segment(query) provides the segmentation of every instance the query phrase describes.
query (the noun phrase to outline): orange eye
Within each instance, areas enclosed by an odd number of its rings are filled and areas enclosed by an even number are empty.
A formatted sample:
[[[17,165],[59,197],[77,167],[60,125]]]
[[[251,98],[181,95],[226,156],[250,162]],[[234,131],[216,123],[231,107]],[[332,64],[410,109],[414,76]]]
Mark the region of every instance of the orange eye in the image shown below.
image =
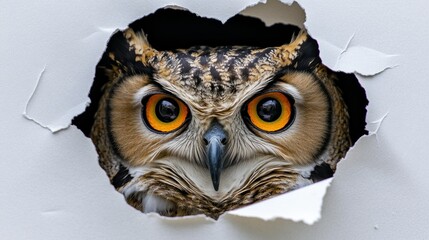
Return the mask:
[[[267,132],[277,132],[284,129],[289,126],[293,121],[294,114],[294,110],[291,102],[288,96],[283,93],[279,92],[269,92],[253,98],[245,106],[244,113],[247,117],[249,122],[256,128],[262,131]]]
[[[157,93],[146,98],[142,100],[143,106],[142,113],[144,121],[149,128],[157,132],[166,133],[171,132],[180,128],[186,121],[189,117],[189,110],[187,106],[181,101],[174,97],[170,95],[162,93]]]

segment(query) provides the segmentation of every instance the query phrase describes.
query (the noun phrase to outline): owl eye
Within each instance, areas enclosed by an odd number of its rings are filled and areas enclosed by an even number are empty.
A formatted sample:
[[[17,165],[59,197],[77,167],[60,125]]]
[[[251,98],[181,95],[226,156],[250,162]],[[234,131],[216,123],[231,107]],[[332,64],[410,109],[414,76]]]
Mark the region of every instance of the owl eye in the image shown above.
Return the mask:
[[[243,113],[248,122],[253,126],[258,129],[262,131],[272,133],[280,131],[285,129],[293,123],[294,116],[293,99],[285,94],[281,92],[269,92],[261,95],[257,96],[252,99],[244,106]]]
[[[187,106],[180,100],[170,95],[162,93],[158,93],[147,97],[142,100],[143,107],[142,110],[143,119],[147,126],[147,127],[156,132],[166,133],[174,131],[180,128],[189,118],[189,110]]]

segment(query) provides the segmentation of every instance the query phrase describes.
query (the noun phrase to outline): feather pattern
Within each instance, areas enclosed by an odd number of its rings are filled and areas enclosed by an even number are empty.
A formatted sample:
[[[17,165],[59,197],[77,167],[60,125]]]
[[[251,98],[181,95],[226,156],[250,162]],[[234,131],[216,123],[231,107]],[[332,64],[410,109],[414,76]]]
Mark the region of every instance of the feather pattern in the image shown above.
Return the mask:
[[[290,43],[281,46],[264,48],[241,46],[223,46],[215,47],[197,46],[186,49],[160,51],[151,47],[143,31],[135,32],[131,28],[114,34],[111,41],[116,42],[115,47],[109,46],[98,71],[107,77],[101,88],[101,95],[91,131],[91,137],[99,154],[101,165],[119,192],[123,193],[129,204],[144,212],[156,212],[168,216],[180,216],[200,213],[216,218],[226,211],[278,195],[312,183],[311,172],[322,164],[327,164],[332,171],[351,145],[348,129],[348,111],[335,84],[335,75],[329,73],[321,63],[318,55],[317,44],[305,31],[300,32]],[[267,133],[247,124],[242,110],[251,98],[270,91],[285,93],[293,99],[294,121],[286,131]],[[190,119],[179,130],[160,134],[149,129],[141,112],[145,107],[141,100],[160,92],[179,99],[189,108]],[[207,163],[207,154],[203,137],[214,121],[220,124],[227,135],[219,190],[213,188]]]

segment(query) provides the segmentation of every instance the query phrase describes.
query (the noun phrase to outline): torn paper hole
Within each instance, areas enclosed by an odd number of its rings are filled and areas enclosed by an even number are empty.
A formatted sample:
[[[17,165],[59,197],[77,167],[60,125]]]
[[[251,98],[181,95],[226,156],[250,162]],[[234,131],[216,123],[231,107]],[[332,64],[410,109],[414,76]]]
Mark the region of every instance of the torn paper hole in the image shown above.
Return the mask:
[[[322,66],[318,54],[317,42],[296,26],[275,23],[268,27],[257,18],[238,16],[233,17],[224,24],[217,20],[199,17],[192,13],[177,8],[160,10],[130,24],[130,29],[116,32],[112,37],[100,62],[90,95],[91,104],[83,114],[74,119],[74,124],[93,140],[99,151],[100,161],[115,188],[123,194],[129,204],[145,213],[155,212],[165,216],[181,216],[204,214],[215,219],[228,210],[233,210],[232,214],[252,216],[252,206],[241,208],[255,202],[257,208],[295,197],[318,190],[311,214],[301,217],[290,211],[278,212],[268,211],[264,219],[282,217],[313,224],[320,216],[321,199],[329,182],[323,180],[332,177],[336,164],[355,141],[365,133],[366,99],[365,92],[354,75],[331,71]],[[290,191],[290,195],[282,195],[263,202],[259,201]],[[301,141],[306,149],[289,143]],[[304,117],[321,121],[308,124]],[[308,188],[300,188],[319,181],[323,182]],[[302,132],[304,138],[300,138],[292,132]],[[304,114],[306,107],[315,109]],[[311,133],[308,129],[321,129]],[[313,97],[315,106],[309,104]],[[284,149],[289,155],[277,150]]]
[[[388,112],[382,116],[382,117],[375,121],[368,123],[368,128],[367,126],[368,131],[368,135],[376,135],[378,132],[383,122],[386,118],[388,116]]]
[[[235,182],[234,176],[247,176],[250,182],[257,185],[258,175],[251,175],[256,171],[253,169],[242,170],[243,165],[230,162],[222,166],[222,179],[220,183],[218,192],[214,189],[213,176],[210,172],[211,170],[203,165],[208,164],[204,162],[192,165],[185,162],[180,166],[175,165],[165,159],[160,159],[150,164],[135,165],[130,161],[117,161],[117,159],[122,158],[123,150],[116,140],[114,130],[101,138],[93,140],[99,149],[107,147],[108,151],[104,153],[100,152],[100,157],[113,161],[102,164],[108,175],[113,185],[126,197],[129,204],[145,212],[148,210],[155,211],[168,216],[174,216],[189,215],[203,213],[214,218],[216,218],[226,210],[234,209],[258,200],[266,199],[274,193],[270,193],[264,196],[263,191],[247,192],[248,196],[252,195],[253,199],[249,202],[245,202],[243,196],[233,199],[230,195],[225,198],[225,193],[234,190],[225,188],[225,186],[234,186],[234,184],[226,185],[225,181]],[[260,49],[277,47],[300,39],[299,28],[294,26],[278,24],[271,25],[268,29],[258,19],[247,18],[248,24],[240,24],[239,17],[234,20],[239,22],[229,21],[232,31],[224,30],[223,34],[213,34],[213,32],[219,33],[210,28],[210,24],[214,25],[219,24],[213,19],[209,19],[203,24],[201,24],[199,30],[204,32],[203,34],[187,33],[182,30],[187,30],[194,31],[199,29],[192,27],[183,27],[183,22],[175,22],[179,25],[182,24],[182,27],[170,27],[171,31],[165,31],[168,27],[168,23],[161,21],[152,21],[162,25],[149,24],[144,27],[144,32],[151,47],[145,46],[145,41],[138,41],[142,39],[130,34],[120,32],[116,32],[112,37],[107,50],[99,64],[111,64],[115,65],[116,77],[121,76],[121,78],[116,78],[115,81],[123,81],[137,73],[148,73],[152,70],[147,68],[147,63],[143,64],[145,60],[156,55],[156,51],[161,51],[172,50],[180,48],[188,48],[193,46],[208,45],[214,47],[229,45],[236,45],[251,46],[256,49],[243,49],[235,52],[234,58],[239,58],[241,53],[247,53],[241,55],[248,55],[248,51],[255,53],[259,52],[265,58]],[[338,97],[343,98],[344,104],[348,106],[350,117],[350,121],[349,132],[351,140],[351,144],[365,132],[365,116],[366,112],[365,107],[367,103],[364,90],[362,89],[354,76],[350,74],[336,73],[327,70],[328,75],[332,74],[337,75],[339,80],[335,83],[343,95]],[[300,166],[295,169],[300,174],[296,174],[295,182],[283,189],[281,186],[277,188],[273,187],[273,192],[277,194],[298,188],[307,185],[311,182],[328,178],[332,176],[332,172],[326,169],[332,169],[328,163],[316,166],[297,164]],[[100,111],[99,104],[100,100],[106,93],[99,81],[97,83],[97,77],[101,74],[97,72],[95,81],[92,89],[90,95],[92,103],[87,109],[84,114],[75,119],[74,123],[89,137],[93,124],[95,112]],[[177,182],[172,192],[182,194],[182,192],[174,192],[179,190],[185,192],[181,202],[171,198],[168,194],[171,189],[169,184],[164,182],[157,182],[156,175],[161,173],[153,171],[152,164],[169,171],[174,169],[182,172],[178,174],[188,174],[193,175],[188,179],[173,179]],[[315,69],[319,60],[317,56],[312,59],[300,61],[296,60],[298,56],[308,57],[306,48],[295,48],[297,56],[292,55],[293,60],[290,64],[287,59],[282,61],[292,69],[303,71],[310,69]],[[158,148],[157,152],[153,152],[151,156],[152,160],[164,155],[168,151],[176,150],[175,157],[181,158],[189,152],[189,148],[179,154],[181,150],[175,149],[171,146],[179,146],[179,144],[165,144],[164,148],[168,145],[169,149]],[[190,194],[190,191],[198,191],[208,189],[207,194],[203,197],[200,195],[196,197],[195,205],[201,204],[195,208],[187,206],[192,201],[186,197],[195,197]],[[257,129],[250,122],[246,127],[242,126],[247,136],[254,136]],[[122,59],[120,55],[114,53],[118,50],[135,51],[131,58]],[[233,70],[239,77],[237,80],[249,79],[255,73],[243,71],[239,72]],[[99,125],[96,126],[104,129],[112,127],[111,119],[102,120],[97,120]],[[225,86],[209,83],[208,88],[213,88],[213,93],[217,94],[225,90]],[[292,90],[288,88],[286,89],[291,96],[286,95],[286,99],[299,98],[302,92]],[[164,87],[167,92],[177,94],[174,89],[174,84],[169,85],[169,82],[158,83]],[[143,99],[142,90],[137,94],[132,96],[133,106],[141,106],[142,101],[135,101],[139,96]],[[162,141],[152,132],[146,129],[142,132],[155,140],[157,145]],[[264,34],[257,34],[254,36],[242,34],[233,35],[240,31],[257,32],[258,27],[260,31],[265,31]],[[211,80],[222,79],[223,75],[217,76],[216,72],[211,69],[205,73],[209,73]],[[85,98],[83,103],[69,113],[81,112],[86,104]],[[199,65],[204,65],[205,61],[213,63],[211,58],[205,59],[198,56]],[[357,92],[359,97],[350,97],[347,101],[347,92]],[[108,112],[112,110],[109,100],[102,111]],[[122,34],[125,41],[116,42],[114,37]],[[133,132],[138,132],[147,125],[139,125]],[[137,118],[130,119],[139,119],[138,124],[142,124],[141,114],[141,108]],[[66,115],[57,119],[66,119],[70,120],[72,116]],[[167,34],[178,31],[173,39]],[[134,22],[129,26],[132,28],[142,23]],[[206,80],[203,73],[199,73],[203,75],[196,75],[202,80]],[[278,217],[291,218],[287,215],[277,216],[274,213],[273,217]],[[266,166],[261,166],[259,170],[264,171],[270,164]],[[302,217],[305,222],[311,222],[310,218]],[[187,67],[186,62],[181,62],[181,67]],[[186,85],[188,81],[181,81],[180,85]],[[183,102],[189,106],[190,98]],[[246,102],[236,104],[238,106],[245,106]],[[188,60],[193,58],[192,52],[188,51],[188,55],[192,56]],[[164,19],[171,19],[171,16],[167,14]],[[259,163],[258,159],[253,159],[254,164]],[[245,172],[241,175],[236,172],[240,170]],[[227,38],[223,37],[229,34],[234,37]],[[179,173],[173,173],[173,175],[163,176],[167,178]],[[203,180],[200,182],[196,182],[197,177]],[[151,181],[156,183],[152,185],[147,185]],[[247,60],[241,56],[240,61]],[[126,117],[127,115],[120,115],[118,117]],[[123,43],[129,44],[124,46],[120,46]],[[236,92],[242,88],[232,90]],[[205,154],[200,152],[199,155],[204,156]],[[299,118],[295,118],[294,121],[299,121]],[[241,183],[247,181],[243,178]],[[102,144],[113,145],[110,147]],[[301,22],[298,26],[304,26]],[[158,68],[157,74],[161,74]],[[253,96],[259,92],[253,92]],[[353,119],[357,122],[353,125]],[[173,136],[173,133],[169,133],[169,136]],[[336,163],[330,163],[333,167]],[[313,187],[325,185],[319,184]],[[271,4],[278,2],[270,1]],[[189,24],[195,23],[190,20]],[[53,131],[58,128],[52,127]],[[135,110],[128,108],[131,112]],[[324,74],[323,71],[317,74]],[[121,104],[119,101],[114,104]],[[277,156],[278,159],[284,156]],[[223,202],[222,199],[229,199]],[[155,61],[153,57],[150,61]],[[192,121],[196,116],[192,116]],[[127,138],[132,135],[127,134]],[[146,210],[142,207],[146,205]],[[253,15],[248,12],[247,15]],[[356,110],[357,113],[351,113]],[[191,128],[188,125],[186,129]],[[205,199],[207,195],[209,200]],[[199,138],[193,137],[194,140]],[[149,50],[153,48],[155,51]],[[351,79],[347,81],[343,79]],[[201,87],[200,91],[205,87]],[[111,99],[109,95],[107,99]],[[248,96],[249,100],[252,96]],[[315,203],[319,202],[315,199]],[[174,102],[178,104],[181,102]],[[290,124],[287,126],[294,126]]]

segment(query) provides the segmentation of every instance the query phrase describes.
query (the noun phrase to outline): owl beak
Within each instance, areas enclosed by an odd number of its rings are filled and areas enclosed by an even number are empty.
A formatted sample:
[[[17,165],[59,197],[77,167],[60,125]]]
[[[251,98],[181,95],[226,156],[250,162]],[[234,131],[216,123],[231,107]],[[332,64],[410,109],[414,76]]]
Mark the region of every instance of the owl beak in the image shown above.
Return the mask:
[[[221,171],[223,166],[223,157],[224,153],[225,145],[227,141],[227,134],[221,125],[215,120],[210,127],[204,135],[204,141],[206,145],[206,150],[207,164],[209,168],[214,189],[218,191],[219,187]]]

